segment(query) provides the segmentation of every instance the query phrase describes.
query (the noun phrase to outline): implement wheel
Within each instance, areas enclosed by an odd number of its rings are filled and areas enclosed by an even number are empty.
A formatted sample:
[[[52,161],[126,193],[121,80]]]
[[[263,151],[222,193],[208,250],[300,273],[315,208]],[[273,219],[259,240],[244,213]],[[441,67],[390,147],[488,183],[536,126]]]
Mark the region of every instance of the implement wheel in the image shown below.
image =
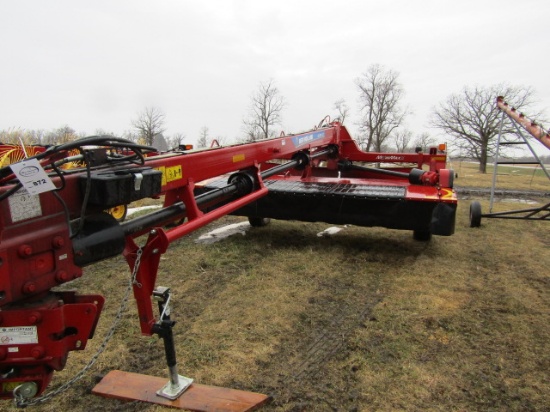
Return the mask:
[[[122,222],[125,220],[127,213],[128,208],[127,205],[120,205],[109,209],[106,212],[115,218],[118,222]]]
[[[254,217],[248,217],[249,222],[252,227],[263,227],[269,224],[270,222],[270,218]]]
[[[480,227],[481,223],[482,211],[481,204],[477,201],[475,201],[470,204],[469,218],[470,220],[470,227]]]

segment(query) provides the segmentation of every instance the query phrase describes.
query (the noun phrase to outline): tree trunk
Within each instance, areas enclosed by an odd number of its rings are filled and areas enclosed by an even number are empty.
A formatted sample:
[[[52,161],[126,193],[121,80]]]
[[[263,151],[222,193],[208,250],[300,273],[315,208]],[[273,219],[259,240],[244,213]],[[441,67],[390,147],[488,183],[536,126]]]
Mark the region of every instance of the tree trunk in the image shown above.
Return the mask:
[[[481,152],[479,162],[480,160],[479,166],[479,170],[480,172],[485,174],[487,170],[487,157],[488,159],[487,146],[485,145],[481,147]]]

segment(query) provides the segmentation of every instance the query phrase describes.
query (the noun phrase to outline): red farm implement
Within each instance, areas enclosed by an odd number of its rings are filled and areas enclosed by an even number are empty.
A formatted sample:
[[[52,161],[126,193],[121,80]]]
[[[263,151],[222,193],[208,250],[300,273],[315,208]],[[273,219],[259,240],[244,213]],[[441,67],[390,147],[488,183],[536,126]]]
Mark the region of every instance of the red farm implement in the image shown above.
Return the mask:
[[[443,147],[412,154],[368,153],[361,151],[343,126],[334,122],[304,133],[250,143],[197,151],[154,153],[154,149],[111,136],[95,136],[56,146],[0,168],[0,389],[1,398],[15,398],[20,406],[36,404],[53,396],[45,392],[54,371],[63,369],[70,351],[85,349],[88,339],[92,338],[105,299],[98,295],[80,295],[74,292],[57,292],[55,288],[82,276],[86,266],[123,253],[131,272],[129,288],[136,300],[142,334],[162,336],[170,378],[164,386],[156,378],[119,372],[108,375],[94,391],[103,395],[127,399],[137,399],[195,410],[217,410],[217,400],[234,401],[234,410],[248,410],[267,401],[268,396],[199,385],[178,374],[172,329],[174,324],[169,315],[170,289],[156,285],[157,272],[161,257],[172,242],[225,215],[234,214],[248,216],[252,223],[261,224],[268,218],[331,222],[409,230],[419,239],[427,240],[433,235],[452,235],[454,230],[457,201],[453,187],[453,172],[445,168],[446,156]],[[125,222],[118,221],[103,210],[146,198],[164,198],[161,209]],[[64,169],[60,167],[70,160],[81,166]],[[139,247],[135,239],[144,234],[148,239]],[[143,399],[143,385],[154,390]],[[153,301],[157,302],[161,314],[155,315]],[[197,399],[207,406],[197,407]]]

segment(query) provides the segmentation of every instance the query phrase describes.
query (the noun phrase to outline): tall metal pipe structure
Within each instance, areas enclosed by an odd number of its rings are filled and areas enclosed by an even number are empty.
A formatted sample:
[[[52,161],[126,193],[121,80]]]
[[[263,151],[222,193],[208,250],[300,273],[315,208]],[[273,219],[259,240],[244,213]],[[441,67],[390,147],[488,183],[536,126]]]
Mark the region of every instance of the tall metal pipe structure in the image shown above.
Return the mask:
[[[513,120],[519,124],[529,133],[550,150],[550,133],[534,121],[529,119],[522,113],[517,111],[517,109],[511,106],[506,102],[502,96],[498,96],[496,102],[498,108],[506,114]]]

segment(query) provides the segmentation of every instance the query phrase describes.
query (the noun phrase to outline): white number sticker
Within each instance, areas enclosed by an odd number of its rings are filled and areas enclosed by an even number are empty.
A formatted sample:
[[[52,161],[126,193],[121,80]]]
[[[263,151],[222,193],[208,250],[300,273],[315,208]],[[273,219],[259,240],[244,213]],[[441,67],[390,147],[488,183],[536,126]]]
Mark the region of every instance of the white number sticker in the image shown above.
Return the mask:
[[[28,193],[32,195],[55,190],[55,186],[52,181],[38,161],[37,159],[27,159],[20,162],[10,165],[12,170]]]

